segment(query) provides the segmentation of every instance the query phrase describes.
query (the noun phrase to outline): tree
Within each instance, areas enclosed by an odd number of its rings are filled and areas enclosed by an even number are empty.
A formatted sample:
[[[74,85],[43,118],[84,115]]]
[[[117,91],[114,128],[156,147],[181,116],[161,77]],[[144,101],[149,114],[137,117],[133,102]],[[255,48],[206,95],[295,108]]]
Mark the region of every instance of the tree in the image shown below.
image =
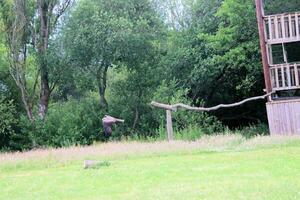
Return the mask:
[[[22,97],[22,101],[28,117],[33,122],[33,103],[34,99],[35,85],[31,92],[28,86],[28,81],[26,77],[27,73],[28,63],[27,56],[28,58],[28,47],[27,45],[29,37],[29,22],[30,14],[29,7],[26,1],[22,0],[16,0],[12,2],[10,1],[1,1],[0,5],[2,17],[3,25],[3,29],[6,33],[6,43],[9,51],[10,52],[6,54],[9,55],[10,67],[10,73],[19,89]],[[37,78],[36,76],[34,85],[38,84],[37,83]]]
[[[9,50],[11,74],[19,88],[22,95],[23,103],[27,113],[28,118],[34,122],[33,109],[35,101],[35,93],[38,83],[40,83],[40,92],[39,115],[42,120],[45,117],[48,107],[51,92],[54,90],[55,85],[50,86],[49,79],[49,71],[47,63],[47,52],[50,35],[52,35],[54,31],[59,19],[70,5],[73,0],[37,0],[36,2],[33,0],[18,0],[10,1],[6,0],[0,2],[1,14],[4,24],[4,28],[6,32],[7,44]],[[37,62],[34,62],[36,74],[34,77],[34,82],[29,89],[27,77],[28,73],[29,57]],[[39,77],[41,81],[37,81]]]
[[[55,82],[53,86],[50,86],[49,79],[49,71],[47,63],[47,52],[49,40],[50,36],[55,28],[61,15],[65,12],[72,2],[72,0],[37,0],[37,5],[39,16],[39,29],[37,48],[39,69],[40,71],[40,83],[41,85],[40,92],[39,115],[42,120],[45,116],[47,111],[51,92],[54,90]]]
[[[107,86],[107,72],[109,68],[113,66],[120,67],[125,65],[130,68],[138,65],[147,55],[149,50],[148,46],[152,46],[148,38],[153,36],[153,31],[157,25],[156,19],[150,11],[152,10],[150,3],[146,0],[139,1],[135,0],[117,1],[119,0],[107,1],[103,0],[99,1],[90,0],[88,1],[80,1],[75,9],[72,13],[64,33],[65,43],[65,47],[74,65],[79,66],[79,70],[89,73],[97,85],[99,94],[99,102],[101,107],[107,110],[108,106],[105,95]]]

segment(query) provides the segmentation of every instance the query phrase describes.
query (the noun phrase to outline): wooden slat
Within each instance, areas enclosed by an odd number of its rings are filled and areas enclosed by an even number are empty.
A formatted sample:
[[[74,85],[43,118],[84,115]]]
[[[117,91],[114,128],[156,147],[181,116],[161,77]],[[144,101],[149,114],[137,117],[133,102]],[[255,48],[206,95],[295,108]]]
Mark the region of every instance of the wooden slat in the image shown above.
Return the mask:
[[[267,104],[267,110],[269,126],[271,136],[278,135],[300,135],[300,101],[298,100],[290,101],[292,100],[288,100],[286,101],[276,101],[268,103]]]
[[[299,24],[298,13],[296,13],[295,16],[296,32],[296,37],[299,38],[300,37],[299,30]]]
[[[287,56],[285,48],[284,43],[282,43],[282,49],[284,58],[284,62],[287,63]]]
[[[267,57],[269,65],[273,64],[272,55],[272,49],[270,45],[266,44],[267,53]]]
[[[271,82],[272,88],[276,88],[275,74],[275,69],[273,68],[270,69],[271,78]]]
[[[271,21],[272,21],[270,16],[268,17],[268,21],[269,35],[269,39],[272,40],[273,38],[272,25]]]
[[[287,75],[288,87],[291,87],[291,80],[290,67],[288,64],[286,70],[287,68]]]
[[[286,87],[285,80],[284,68],[282,64],[281,66],[281,72],[282,78],[281,76],[282,80],[282,87]]]
[[[273,64],[274,63],[273,59],[273,55],[272,57],[273,53],[271,45],[269,45],[269,52],[270,50],[269,54],[270,60],[270,64]]]
[[[284,18],[285,18],[283,14],[281,17],[282,31],[282,38],[285,38],[286,37],[285,30],[286,32],[285,27],[285,22]]]
[[[289,13],[288,17],[289,21],[289,33],[290,33],[289,37],[292,37],[293,36],[292,25],[291,15]]]
[[[265,26],[264,31],[265,39],[268,40],[267,28],[266,27],[267,21],[266,20],[262,20],[264,21],[264,28]]]
[[[275,38],[278,39],[279,38],[278,27],[278,19],[276,16],[274,19],[275,35]]]
[[[290,65],[291,80],[291,87],[295,87],[296,83],[295,85],[295,77],[294,66],[292,65]]]
[[[296,86],[299,86],[299,75],[297,67],[297,65],[295,62],[294,66],[295,74],[295,78]]]
[[[279,88],[279,83],[278,72],[278,68],[275,68],[275,76],[276,84],[276,88]]]

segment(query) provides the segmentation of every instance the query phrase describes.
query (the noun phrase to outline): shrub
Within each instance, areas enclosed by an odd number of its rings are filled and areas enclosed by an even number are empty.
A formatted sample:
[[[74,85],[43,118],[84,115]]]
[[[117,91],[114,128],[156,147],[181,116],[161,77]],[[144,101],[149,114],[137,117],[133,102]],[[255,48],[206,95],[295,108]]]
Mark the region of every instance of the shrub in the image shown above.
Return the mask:
[[[237,132],[244,136],[244,137],[249,138],[254,137],[259,135],[264,136],[269,135],[269,129],[267,124],[259,123],[261,124],[251,125],[247,127],[244,127],[238,130]]]
[[[2,96],[0,95],[0,141],[0,150],[3,149],[9,149],[9,142],[11,137],[15,132],[16,127],[17,129],[18,120],[16,117],[16,111],[15,106],[13,102],[13,100],[7,100]]]
[[[194,125],[191,125],[186,128],[180,131],[176,131],[175,134],[175,139],[191,141],[194,141],[201,138],[204,134],[202,128]]]
[[[23,117],[22,122],[22,133],[28,137],[31,143],[31,147],[44,147],[48,146],[57,147],[62,147],[74,145],[87,145],[92,144],[95,140],[99,140],[103,139],[102,128],[102,124],[101,120],[104,115],[100,108],[98,103],[95,99],[91,98],[84,98],[86,99],[76,100],[72,99],[67,102],[54,103],[50,105],[45,121],[42,121],[37,119],[34,124],[31,123]]]

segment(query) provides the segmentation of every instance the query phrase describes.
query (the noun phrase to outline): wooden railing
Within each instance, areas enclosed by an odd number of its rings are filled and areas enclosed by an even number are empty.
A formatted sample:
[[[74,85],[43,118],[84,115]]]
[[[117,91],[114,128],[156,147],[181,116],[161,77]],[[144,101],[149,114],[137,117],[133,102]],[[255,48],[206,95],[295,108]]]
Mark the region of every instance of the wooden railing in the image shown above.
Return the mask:
[[[265,16],[266,34],[267,42],[270,44],[299,41],[300,39],[300,12],[295,12],[297,13],[289,13],[274,15]]]
[[[274,91],[284,90],[295,89],[300,89],[300,63],[296,63],[294,64],[288,64],[272,65],[270,66],[270,70],[272,87]]]

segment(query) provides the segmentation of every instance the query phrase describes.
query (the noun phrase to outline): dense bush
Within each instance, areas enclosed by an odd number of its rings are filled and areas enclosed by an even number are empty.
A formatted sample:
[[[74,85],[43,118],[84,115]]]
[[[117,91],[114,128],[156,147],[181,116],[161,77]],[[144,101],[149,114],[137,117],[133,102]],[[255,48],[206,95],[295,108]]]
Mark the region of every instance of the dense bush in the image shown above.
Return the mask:
[[[269,135],[269,129],[267,124],[261,123],[260,124],[252,125],[245,127],[241,128],[238,130],[236,132],[242,135],[247,138],[249,138],[257,136],[264,136]]]
[[[9,142],[11,137],[15,134],[15,130],[18,123],[18,119],[16,117],[16,109],[14,104],[12,100],[7,100],[2,96],[0,95],[0,141],[0,150],[3,149],[9,149]]]
[[[102,128],[102,124],[101,120],[104,114],[100,109],[97,101],[91,97],[79,100],[70,100],[67,102],[60,102],[51,104],[47,117],[44,122],[37,119],[32,125],[26,118],[22,118],[21,122],[22,132],[24,136],[29,138],[30,144],[23,144],[24,148],[33,147],[40,147],[47,146],[58,147],[74,145],[87,145],[92,144],[94,141],[103,139]]]

